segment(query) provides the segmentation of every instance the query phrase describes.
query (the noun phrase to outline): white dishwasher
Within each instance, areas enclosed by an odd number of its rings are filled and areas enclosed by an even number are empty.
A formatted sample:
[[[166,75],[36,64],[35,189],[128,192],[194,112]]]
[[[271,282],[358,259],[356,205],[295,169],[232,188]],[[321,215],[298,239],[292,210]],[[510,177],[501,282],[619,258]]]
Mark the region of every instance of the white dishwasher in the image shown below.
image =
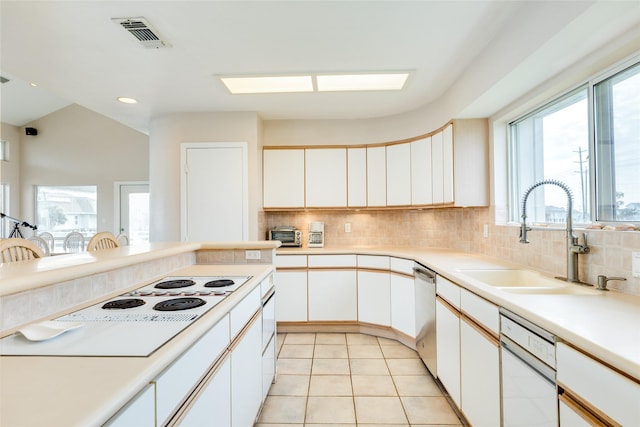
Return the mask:
[[[515,314],[501,308],[500,313],[501,326],[500,341],[502,385],[502,414],[504,427],[558,427],[558,405],[556,383],[555,336],[550,333]]]

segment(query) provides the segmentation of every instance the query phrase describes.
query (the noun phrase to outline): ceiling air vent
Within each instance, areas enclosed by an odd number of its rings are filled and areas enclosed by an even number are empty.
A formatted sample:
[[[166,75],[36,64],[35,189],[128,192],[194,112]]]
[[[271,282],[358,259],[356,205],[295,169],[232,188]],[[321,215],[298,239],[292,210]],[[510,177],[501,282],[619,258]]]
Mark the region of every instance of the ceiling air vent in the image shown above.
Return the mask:
[[[134,18],[112,18],[113,21],[119,24],[131,34],[146,48],[164,48],[172,46],[166,41],[161,39],[158,32],[149,24],[147,20],[141,17]]]

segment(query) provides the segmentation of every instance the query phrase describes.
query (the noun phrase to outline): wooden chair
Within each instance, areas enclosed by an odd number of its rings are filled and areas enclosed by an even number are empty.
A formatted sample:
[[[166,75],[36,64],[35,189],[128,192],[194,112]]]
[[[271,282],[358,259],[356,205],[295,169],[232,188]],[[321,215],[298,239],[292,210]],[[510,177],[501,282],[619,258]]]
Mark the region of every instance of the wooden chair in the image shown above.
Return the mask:
[[[36,244],[42,251],[45,257],[50,255],[50,249],[49,245],[42,237],[34,235],[26,239]]]
[[[45,253],[34,243],[25,239],[17,238],[10,238],[8,239],[3,239],[0,243],[0,261],[4,263],[31,260],[43,257]]]
[[[129,238],[127,234],[125,233],[121,233],[117,236],[116,237],[116,241],[118,242],[119,246],[128,246],[129,244]]]
[[[84,244],[85,240],[83,235],[80,232],[72,231],[66,235],[63,244],[63,248],[64,252],[78,253],[84,251]]]
[[[112,233],[108,232],[99,232],[90,239],[87,245],[87,251],[93,251],[105,249],[115,248],[120,246],[116,238]]]
[[[54,252],[55,246],[55,239],[53,235],[51,233],[47,232],[40,232],[39,234],[38,232],[38,237],[44,239],[48,246],[50,250],[50,252]]]

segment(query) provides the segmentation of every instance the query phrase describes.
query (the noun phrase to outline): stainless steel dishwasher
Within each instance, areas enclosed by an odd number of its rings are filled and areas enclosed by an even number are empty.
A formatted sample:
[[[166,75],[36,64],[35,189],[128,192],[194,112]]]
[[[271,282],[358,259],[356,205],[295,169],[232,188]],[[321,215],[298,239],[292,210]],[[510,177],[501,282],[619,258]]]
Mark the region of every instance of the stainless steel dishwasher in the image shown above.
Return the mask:
[[[417,350],[421,358],[434,378],[436,377],[436,305],[436,279],[437,275],[434,271],[419,263],[415,263],[413,268],[415,289],[416,303],[415,311],[417,329],[416,344]]]
[[[501,308],[500,313],[501,326],[500,341],[502,388],[502,405],[503,427],[515,426],[524,427],[558,427],[558,406],[556,382],[555,336],[534,324],[513,313]]]

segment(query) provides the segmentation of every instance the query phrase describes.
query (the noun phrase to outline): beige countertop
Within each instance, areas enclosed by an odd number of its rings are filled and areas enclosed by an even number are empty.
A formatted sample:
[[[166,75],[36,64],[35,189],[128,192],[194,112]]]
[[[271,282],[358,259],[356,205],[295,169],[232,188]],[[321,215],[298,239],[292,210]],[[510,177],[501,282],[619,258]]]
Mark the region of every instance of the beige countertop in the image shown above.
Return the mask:
[[[198,276],[221,275],[252,275],[252,279],[213,308],[185,330],[147,357],[68,357],[0,356],[0,425],[4,427],[23,426],[90,426],[103,424],[190,346],[214,325],[265,278],[273,269],[272,265],[196,265],[175,271],[174,275]]]
[[[416,260],[457,284],[529,320],[554,334],[561,339],[582,349],[606,364],[631,376],[640,382],[640,297],[613,291],[601,292],[595,295],[515,294],[506,292],[477,280],[472,279],[457,270],[463,269],[522,268],[531,269],[519,265],[480,255],[440,249],[384,247],[327,247],[323,248],[279,248],[276,254],[308,254],[345,254],[386,255]],[[572,284],[567,286],[580,286]]]

